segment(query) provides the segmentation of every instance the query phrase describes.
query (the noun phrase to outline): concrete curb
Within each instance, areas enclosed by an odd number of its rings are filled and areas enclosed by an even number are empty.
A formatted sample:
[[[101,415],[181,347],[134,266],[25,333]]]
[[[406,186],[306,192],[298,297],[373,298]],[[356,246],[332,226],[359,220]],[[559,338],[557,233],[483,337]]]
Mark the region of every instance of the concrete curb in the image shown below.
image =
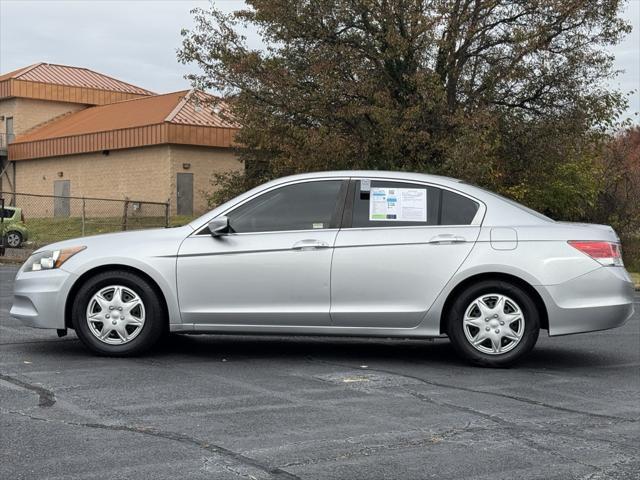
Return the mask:
[[[0,264],[12,264],[19,265],[25,262],[24,261],[24,260],[17,258],[8,257],[0,256]]]

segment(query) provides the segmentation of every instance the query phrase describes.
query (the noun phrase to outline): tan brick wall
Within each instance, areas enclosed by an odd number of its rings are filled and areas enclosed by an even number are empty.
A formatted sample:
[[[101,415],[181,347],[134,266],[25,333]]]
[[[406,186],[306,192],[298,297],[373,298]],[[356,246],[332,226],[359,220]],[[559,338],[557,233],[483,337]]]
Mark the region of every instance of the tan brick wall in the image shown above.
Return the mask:
[[[172,169],[170,177],[171,185],[171,207],[172,215],[176,214],[176,207],[177,203],[176,192],[177,173],[193,173],[194,195],[194,215],[204,214],[208,210],[206,196],[214,188],[210,182],[213,174],[223,172],[242,169],[243,165],[237,158],[233,151],[229,149],[176,145],[171,145],[171,165]],[[184,163],[191,164],[188,169],[183,168]]]
[[[14,130],[14,134],[18,135],[22,134],[40,124],[66,113],[79,111],[87,107],[80,104],[21,98],[11,98],[0,100],[0,116],[5,116],[5,121],[0,122],[0,133],[6,133],[6,117],[13,117]]]
[[[96,197],[114,199],[126,199],[149,201],[166,202],[171,195],[170,174],[171,176],[170,149],[168,145],[110,151],[108,156],[98,153],[94,153],[20,161],[16,161],[16,192],[53,195],[54,191],[54,180],[70,180],[70,196]],[[31,217],[47,217],[53,215],[53,201],[26,197],[20,200],[25,203],[25,214]],[[91,202],[91,210],[87,215],[105,216],[122,215],[122,205],[106,202],[99,204]],[[80,216],[81,202],[71,202],[71,216]],[[153,215],[157,214],[158,208],[153,208]]]
[[[16,192],[53,196],[55,180],[70,180],[70,196],[118,199],[165,202],[170,198],[172,215],[177,214],[176,177],[178,172],[192,173],[194,182],[194,214],[198,215],[207,211],[206,195],[214,188],[210,182],[213,173],[242,169],[242,165],[230,149],[173,145],[162,145],[121,150],[111,150],[108,156],[98,153],[94,153],[16,161]],[[30,218],[53,216],[53,199],[21,197],[20,202]],[[101,206],[92,201],[88,216],[113,216],[121,213],[117,204],[106,202]],[[80,216],[82,203],[78,201],[71,201],[71,216]],[[153,215],[157,214],[158,208],[152,207]],[[183,164],[190,164],[186,170]]]

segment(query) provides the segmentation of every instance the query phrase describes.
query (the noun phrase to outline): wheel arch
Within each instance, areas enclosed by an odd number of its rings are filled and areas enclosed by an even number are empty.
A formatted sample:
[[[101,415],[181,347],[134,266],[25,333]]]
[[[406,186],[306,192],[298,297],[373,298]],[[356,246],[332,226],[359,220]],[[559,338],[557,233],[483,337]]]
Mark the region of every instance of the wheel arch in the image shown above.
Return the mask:
[[[439,329],[441,334],[445,334],[447,330],[447,321],[449,311],[458,295],[465,289],[471,285],[480,281],[493,280],[511,283],[521,288],[530,295],[536,306],[540,315],[540,328],[549,330],[549,320],[547,308],[543,299],[535,288],[530,283],[515,275],[499,272],[486,272],[473,275],[464,279],[453,288],[449,293],[445,301],[441,312]]]
[[[65,324],[65,328],[73,328],[73,324],[71,316],[72,306],[78,291],[84,282],[88,279],[100,273],[111,271],[126,271],[137,275],[148,281],[158,296],[164,313],[167,324],[166,327],[169,328],[169,309],[165,295],[158,283],[147,273],[142,270],[128,265],[120,264],[108,264],[98,266],[90,269],[81,274],[72,285],[66,298],[64,313]]]

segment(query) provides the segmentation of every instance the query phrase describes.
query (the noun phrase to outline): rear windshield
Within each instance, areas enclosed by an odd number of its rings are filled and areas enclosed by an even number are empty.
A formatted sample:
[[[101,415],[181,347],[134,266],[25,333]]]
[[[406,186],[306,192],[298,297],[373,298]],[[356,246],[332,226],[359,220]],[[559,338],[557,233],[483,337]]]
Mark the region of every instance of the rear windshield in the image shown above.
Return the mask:
[[[5,209],[0,209],[0,214],[2,214],[2,217],[5,218],[12,218],[14,215],[16,210],[8,208],[3,208]]]

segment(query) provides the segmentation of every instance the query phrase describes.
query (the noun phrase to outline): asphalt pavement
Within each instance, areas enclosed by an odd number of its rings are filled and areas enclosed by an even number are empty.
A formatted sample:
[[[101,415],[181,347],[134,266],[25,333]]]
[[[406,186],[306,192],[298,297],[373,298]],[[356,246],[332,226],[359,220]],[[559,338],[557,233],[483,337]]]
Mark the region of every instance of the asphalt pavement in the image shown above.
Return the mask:
[[[533,353],[517,367],[500,370],[471,367],[459,360],[445,338],[432,341],[311,337],[180,336],[155,353],[136,359],[110,359],[91,356],[73,334],[59,340],[54,331],[27,329],[8,316],[15,266],[0,265],[0,478],[5,479],[368,479],[635,479],[640,476],[640,312],[621,329],[549,339],[544,331]]]

